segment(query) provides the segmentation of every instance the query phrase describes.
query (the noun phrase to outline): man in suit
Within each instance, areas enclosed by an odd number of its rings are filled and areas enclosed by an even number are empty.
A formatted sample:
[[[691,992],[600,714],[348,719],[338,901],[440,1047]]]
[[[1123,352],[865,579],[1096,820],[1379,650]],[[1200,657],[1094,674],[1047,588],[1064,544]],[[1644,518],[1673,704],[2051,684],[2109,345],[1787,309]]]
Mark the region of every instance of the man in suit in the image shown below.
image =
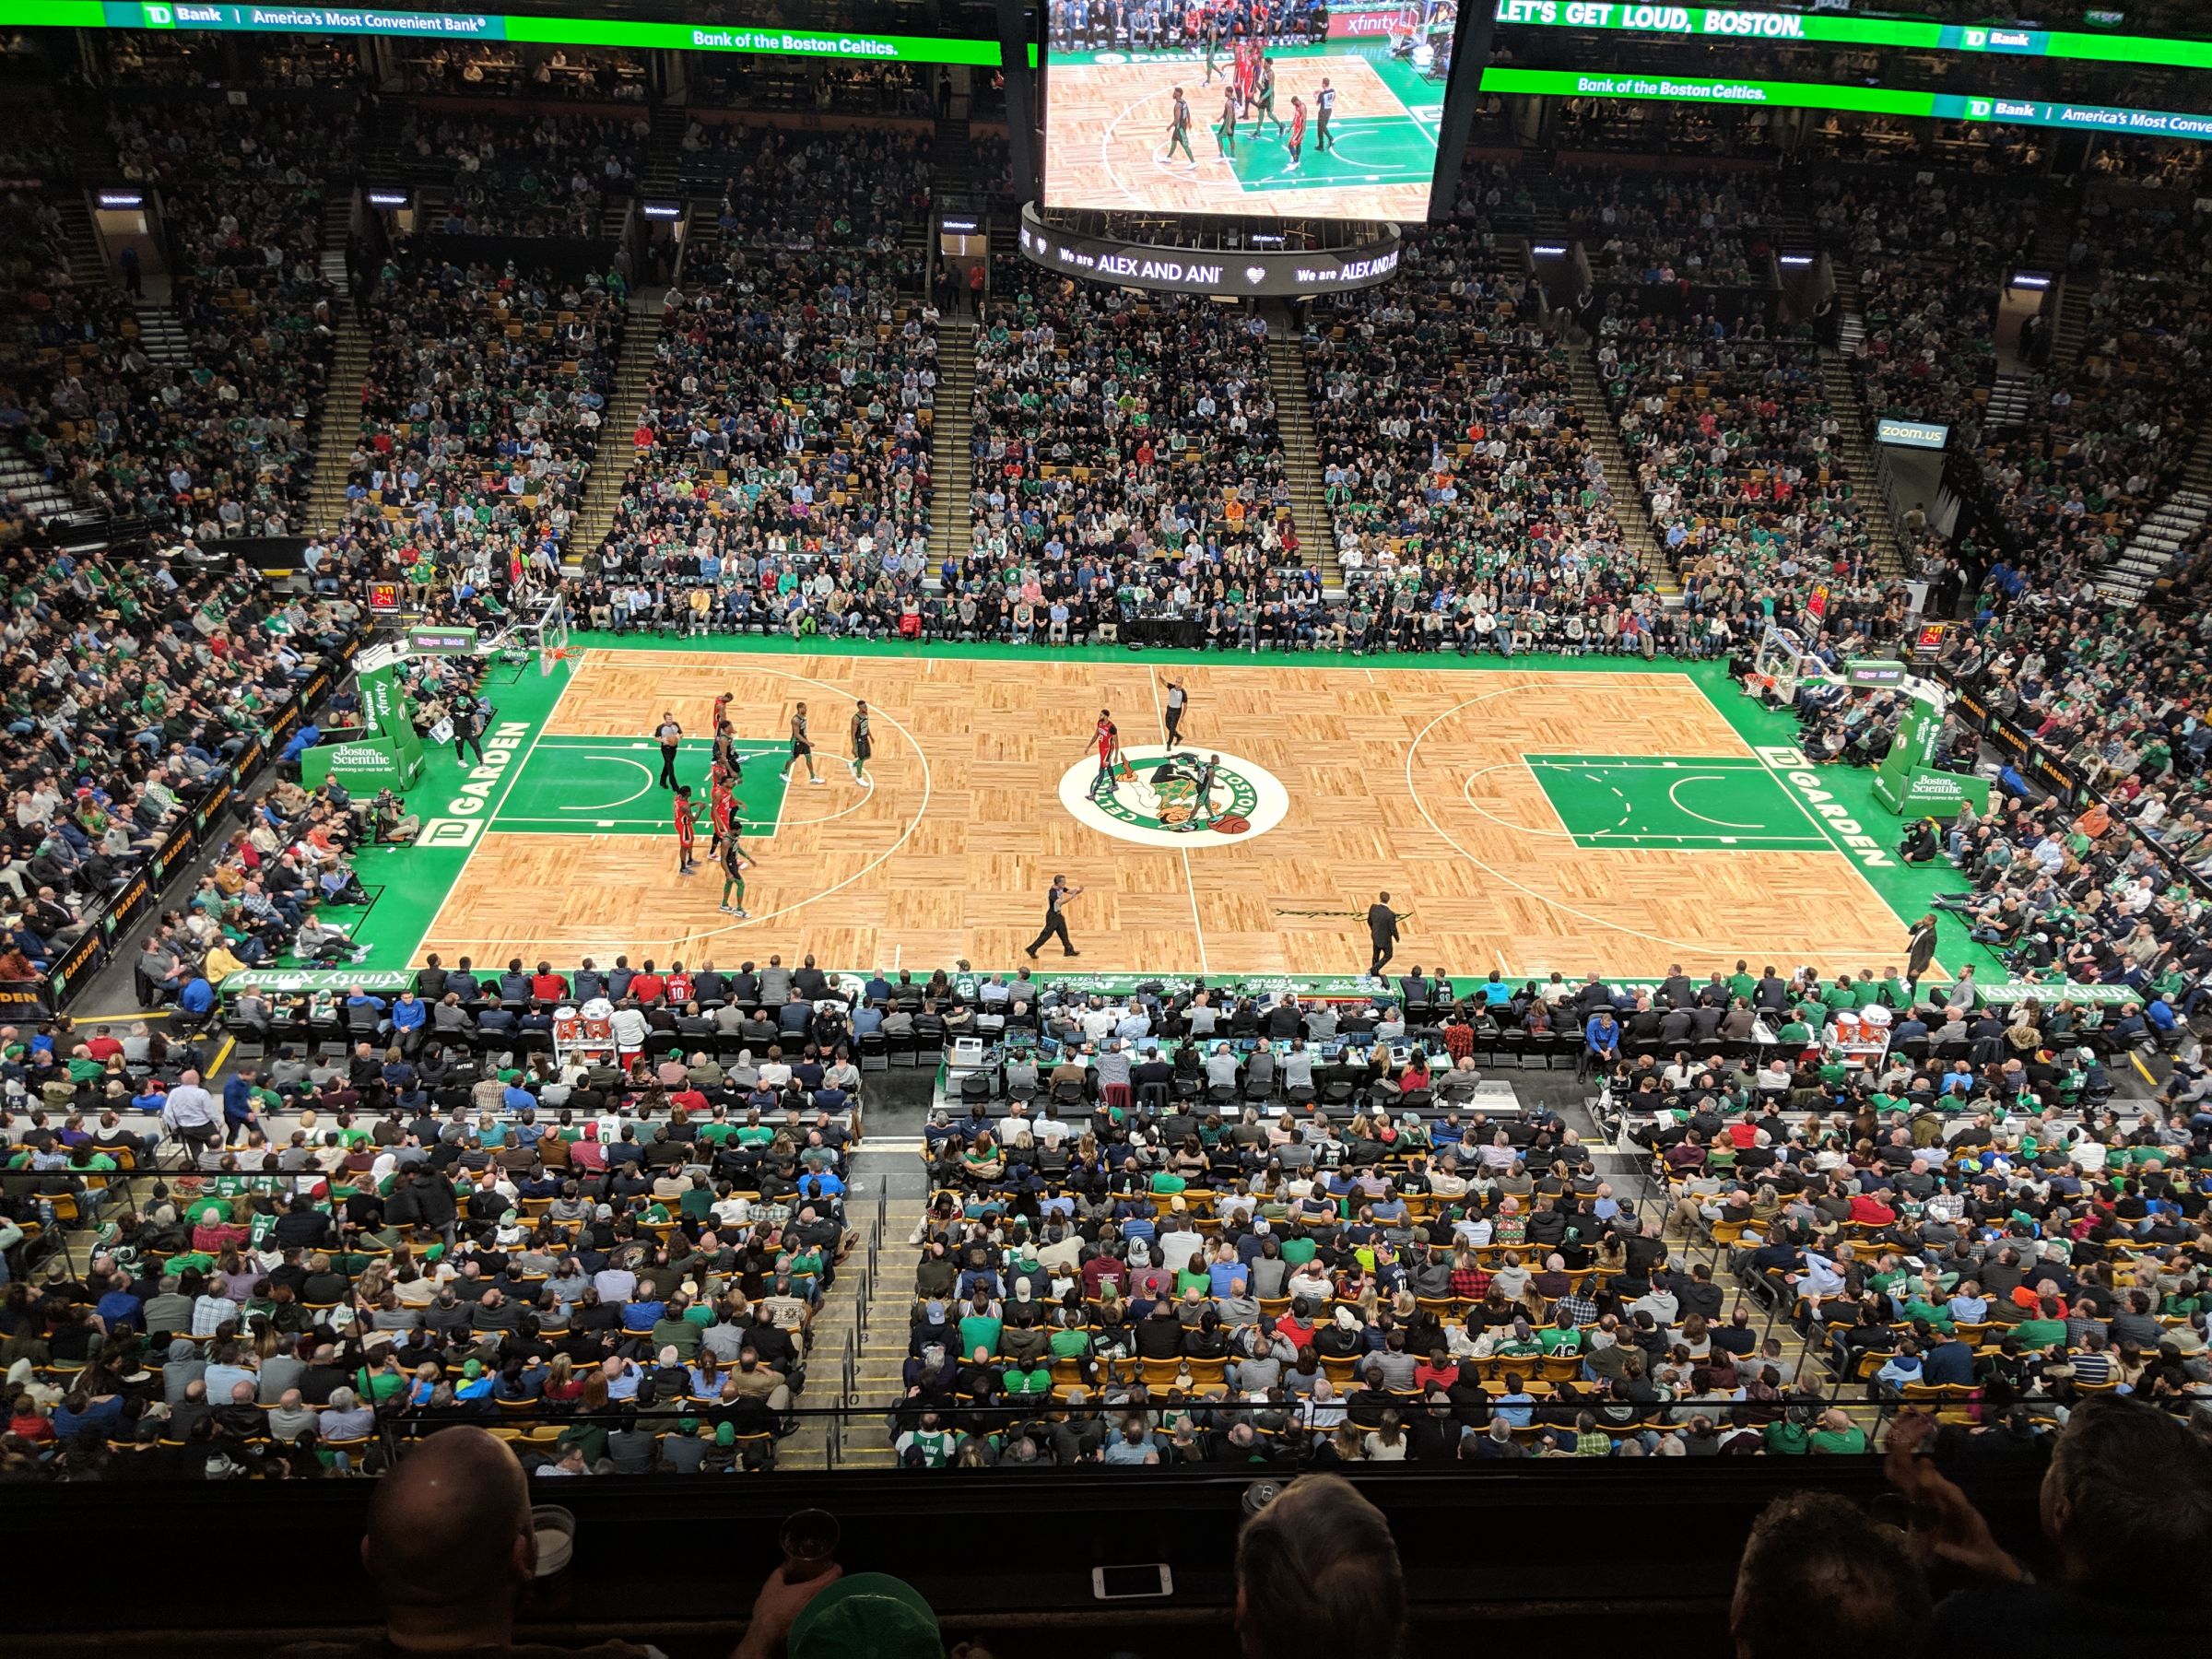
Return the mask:
[[[1399,923],[1410,912],[1401,913],[1391,910],[1389,893],[1383,890],[1366,914],[1372,949],[1371,964],[1367,971],[1370,977],[1380,977],[1383,968],[1394,953],[1394,946],[1399,936]]]

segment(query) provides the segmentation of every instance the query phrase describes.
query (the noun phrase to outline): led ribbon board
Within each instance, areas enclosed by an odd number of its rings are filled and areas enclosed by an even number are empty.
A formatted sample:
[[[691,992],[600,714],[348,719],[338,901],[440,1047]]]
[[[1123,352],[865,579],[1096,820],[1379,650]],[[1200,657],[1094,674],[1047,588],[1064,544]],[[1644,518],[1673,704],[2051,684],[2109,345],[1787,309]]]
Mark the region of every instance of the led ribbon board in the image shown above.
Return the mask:
[[[1817,43],[1950,51],[2147,65],[2212,68],[2212,41],[2007,27],[1995,24],[1954,25],[1925,21],[1734,8],[1613,3],[1609,0],[1498,0],[1496,15],[1499,24],[1686,35],[1718,40]]]
[[[647,50],[689,50],[871,62],[998,66],[1003,53],[996,41],[767,28],[677,24],[599,18],[408,11],[345,6],[195,4],[186,0],[0,0],[0,27],[269,32],[341,36],[393,36],[450,41],[488,41]]]
[[[2212,140],[2212,115],[1994,97],[1976,97],[1892,88],[1689,76],[1614,74],[1490,67],[1482,74],[1482,91],[1571,97],[1587,96],[1856,112],[2096,131],[2205,142]]]
[[[1142,243],[1068,231],[1044,223],[1032,205],[1023,206],[1018,239],[1020,253],[1034,264],[1081,280],[1160,291],[1242,298],[1304,295],[1356,289],[1380,284],[1394,276],[1400,261],[1402,234],[1394,224],[1381,237],[1355,247],[1330,251],[1199,250]]]

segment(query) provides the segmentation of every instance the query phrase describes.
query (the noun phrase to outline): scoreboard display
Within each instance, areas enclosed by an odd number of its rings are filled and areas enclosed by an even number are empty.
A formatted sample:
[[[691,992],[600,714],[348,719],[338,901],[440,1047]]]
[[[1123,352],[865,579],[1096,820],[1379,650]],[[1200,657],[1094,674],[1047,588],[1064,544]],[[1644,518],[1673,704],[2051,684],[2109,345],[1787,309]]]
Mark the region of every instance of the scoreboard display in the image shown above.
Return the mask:
[[[1048,0],[1042,10],[1042,204],[1049,209],[1420,223],[1429,218],[1461,19],[1457,0],[1347,0],[1326,9],[1325,23],[1274,34],[1283,9],[1250,0]]]

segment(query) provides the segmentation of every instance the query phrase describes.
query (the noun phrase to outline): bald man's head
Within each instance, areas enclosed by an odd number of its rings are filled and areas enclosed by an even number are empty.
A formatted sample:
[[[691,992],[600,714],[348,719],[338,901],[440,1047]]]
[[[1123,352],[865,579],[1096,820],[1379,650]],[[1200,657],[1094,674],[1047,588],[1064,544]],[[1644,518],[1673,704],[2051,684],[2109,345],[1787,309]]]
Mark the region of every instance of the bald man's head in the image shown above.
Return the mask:
[[[429,1436],[397,1463],[394,1472],[379,1482],[371,1504],[361,1558],[391,1612],[460,1608],[494,1602],[510,1607],[516,1587],[531,1579],[535,1567],[535,1540],[524,1473],[509,1446],[480,1429],[455,1426]]]

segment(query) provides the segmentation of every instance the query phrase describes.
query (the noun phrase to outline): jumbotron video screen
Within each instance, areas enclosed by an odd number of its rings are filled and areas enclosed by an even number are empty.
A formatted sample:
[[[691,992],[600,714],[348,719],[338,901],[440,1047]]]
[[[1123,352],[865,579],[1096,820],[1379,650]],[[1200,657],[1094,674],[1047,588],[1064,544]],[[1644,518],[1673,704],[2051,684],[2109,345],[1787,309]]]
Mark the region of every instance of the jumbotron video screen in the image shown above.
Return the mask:
[[[1421,222],[1428,215],[1458,19],[1456,0],[1335,4],[1310,23],[1300,8],[1247,0],[1052,0],[1046,14],[1043,201],[1047,208]]]

